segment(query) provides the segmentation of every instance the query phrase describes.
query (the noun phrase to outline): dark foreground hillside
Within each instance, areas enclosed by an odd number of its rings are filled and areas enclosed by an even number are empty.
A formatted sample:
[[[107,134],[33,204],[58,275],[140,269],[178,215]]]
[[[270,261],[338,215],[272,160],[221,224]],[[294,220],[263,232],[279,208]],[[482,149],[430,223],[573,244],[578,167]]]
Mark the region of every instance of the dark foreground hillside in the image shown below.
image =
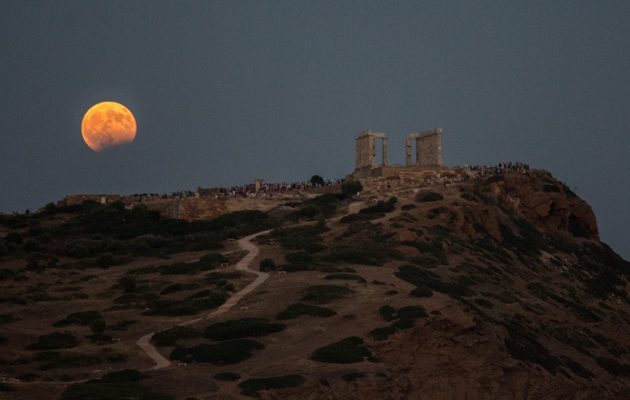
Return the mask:
[[[546,172],[534,171],[525,173],[508,172],[444,186],[406,187],[385,193],[366,187],[359,199],[333,194],[285,205],[269,212],[241,212],[198,223],[168,220],[146,210],[88,204],[70,209],[52,207],[31,216],[3,216],[0,229],[0,369],[2,398],[15,399],[229,399],[247,397],[295,399],[630,399],[630,298],[627,293],[630,265],[599,240],[595,218],[588,204]],[[245,253],[231,239],[268,229],[272,232],[255,239],[260,251],[252,266],[270,272],[270,278],[222,317],[176,326],[216,308],[254,278],[232,267]],[[173,363],[165,369],[141,372],[153,364],[134,342],[145,333],[160,331],[151,342]]]

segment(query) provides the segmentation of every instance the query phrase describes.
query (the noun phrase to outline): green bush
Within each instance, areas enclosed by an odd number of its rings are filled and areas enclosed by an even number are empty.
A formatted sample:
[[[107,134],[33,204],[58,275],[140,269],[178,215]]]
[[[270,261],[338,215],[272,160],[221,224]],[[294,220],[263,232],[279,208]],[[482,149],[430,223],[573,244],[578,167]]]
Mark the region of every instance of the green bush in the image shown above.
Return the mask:
[[[387,202],[383,201],[378,201],[376,205],[370,207],[364,208],[359,211],[359,214],[378,214],[391,212],[395,209],[395,205],[397,201],[397,197],[391,197]]]
[[[325,276],[326,281],[327,280],[354,280],[360,282],[366,282],[366,280],[362,277],[358,275],[349,273],[334,273]]]
[[[79,343],[78,339],[71,334],[66,332],[62,333],[58,332],[53,333],[49,334],[38,337],[37,341],[29,345],[28,348],[30,350],[49,350],[69,348],[76,347]]]
[[[251,397],[257,397],[259,391],[264,390],[275,389],[292,388],[301,386],[306,380],[300,375],[291,374],[293,375],[288,375],[263,378],[248,379],[240,383],[239,386],[241,389],[241,394]]]
[[[428,288],[434,291],[446,294],[454,298],[458,299],[462,297],[471,296],[475,294],[472,290],[462,283],[456,282],[445,282],[441,280],[439,276],[432,272],[412,265],[399,266],[399,271],[394,274],[399,278],[417,286],[417,287]]]
[[[410,295],[408,296],[421,298],[422,297],[431,297],[434,293],[429,289],[426,287],[422,286],[414,289],[408,294]]]
[[[188,348],[183,348],[179,347],[173,350],[170,356],[171,359],[186,362],[199,362],[210,363],[218,365],[234,364],[251,357],[254,350],[264,349],[264,346],[259,342],[247,339],[237,339],[224,341],[216,344],[202,344]]]
[[[385,340],[398,331],[395,327],[389,326],[385,327],[382,327],[376,328],[369,332],[369,335],[373,337],[373,339],[377,341],[381,341]]]
[[[106,374],[103,378],[69,386],[62,394],[61,400],[118,400],[127,399],[150,400],[175,400],[173,396],[156,393],[143,385],[139,381],[147,376],[135,370],[124,370]]]
[[[473,300],[475,301],[474,302],[479,305],[486,308],[492,308],[493,306],[492,302],[484,298],[477,298]]]
[[[175,327],[158,332],[153,335],[152,340],[157,346],[165,347],[170,346],[175,346],[177,341],[177,340],[184,339],[195,338],[200,336],[199,332],[198,332],[192,328],[185,326],[177,326]]]
[[[311,355],[310,359],[314,361],[329,363],[337,363],[341,364],[361,362],[372,356],[370,351],[363,346],[363,340],[360,338],[355,336],[346,338],[334,343],[318,349]]]
[[[443,195],[440,194],[435,192],[429,191],[421,191],[417,193],[415,197],[415,201],[420,202],[430,202],[439,201],[444,199]]]
[[[540,365],[550,372],[555,373],[560,363],[556,357],[552,356],[544,346],[536,340],[534,334],[530,333],[525,325],[516,321],[511,321],[504,324],[508,334],[504,341],[506,349],[513,358],[524,361],[536,363]]]
[[[355,195],[363,190],[363,186],[359,181],[349,180],[342,183],[342,194],[347,197],[351,197]]]
[[[314,244],[321,242],[320,234],[330,230],[322,220],[314,225],[310,225],[287,228],[280,228],[274,229],[271,233],[271,237],[277,239],[285,249],[294,250],[303,250]]]
[[[384,216],[384,214],[370,213],[362,213],[364,214],[357,213],[353,213],[345,216],[340,219],[341,223],[347,224],[355,222],[359,222],[368,221],[380,218]]]
[[[266,336],[283,330],[287,327],[283,324],[271,323],[266,319],[260,318],[245,318],[237,320],[229,320],[209,325],[204,331],[204,337],[216,340],[221,340],[234,339],[248,337],[255,337]]]
[[[217,380],[228,381],[236,381],[240,379],[240,374],[232,372],[221,372],[223,373],[218,373],[213,376],[213,378]]]
[[[469,201],[478,201],[478,197],[473,194],[468,192],[465,192],[460,195],[461,199],[462,198]]]
[[[59,327],[71,325],[77,325],[86,326],[91,325],[98,321],[102,320],[102,316],[100,312],[95,310],[88,311],[71,313],[65,318],[57,322],[53,325]]]
[[[426,312],[422,306],[406,306],[399,309],[397,313],[397,319],[412,320],[420,318],[425,318],[428,316]]]
[[[630,376],[630,364],[622,364],[612,359],[603,357],[598,357],[596,360],[598,365],[604,369],[612,375],[617,376]]]
[[[388,305],[384,305],[379,308],[379,313],[383,320],[388,321],[392,321],[396,319],[396,309]]]
[[[184,290],[184,285],[181,283],[175,283],[170,285],[169,285],[162,289],[160,292],[161,295],[164,295]]]
[[[330,285],[315,285],[307,288],[301,300],[318,304],[324,304],[329,302],[333,300],[339,299],[348,294],[352,292],[352,290],[344,286]]]
[[[192,315],[204,310],[211,309],[219,306],[225,302],[229,296],[225,291],[211,291],[207,297],[191,299],[187,299],[178,301],[172,300],[158,300],[150,301],[145,305],[149,309],[142,314],[146,315],[160,315],[169,316]]]
[[[101,363],[103,360],[98,355],[69,352],[62,353],[55,351],[46,351],[36,354],[32,361],[38,362],[40,370],[47,370],[61,368],[73,368],[90,366]]]
[[[352,372],[350,373],[344,374],[342,377],[343,380],[347,382],[353,382],[359,379],[367,377],[366,376],[366,374],[361,372]]]
[[[294,319],[304,315],[315,317],[329,317],[333,316],[337,314],[336,312],[330,309],[318,306],[305,304],[301,303],[296,303],[288,306],[287,309],[279,313],[275,318],[279,320]]]
[[[267,271],[274,270],[276,267],[276,265],[274,261],[268,258],[266,258],[260,261],[259,267],[261,271]]]

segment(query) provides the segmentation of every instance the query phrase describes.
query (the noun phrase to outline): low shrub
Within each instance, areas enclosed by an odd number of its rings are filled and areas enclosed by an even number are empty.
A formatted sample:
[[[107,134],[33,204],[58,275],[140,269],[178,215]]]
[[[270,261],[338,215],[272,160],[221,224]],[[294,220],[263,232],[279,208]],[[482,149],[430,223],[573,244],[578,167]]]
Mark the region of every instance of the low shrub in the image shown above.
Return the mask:
[[[334,273],[325,276],[326,281],[327,280],[354,280],[360,282],[366,282],[366,280],[362,277],[358,275],[354,274],[346,273]]]
[[[384,217],[384,214],[372,213],[353,213],[345,216],[340,219],[341,223],[347,224],[355,222],[368,221]]]
[[[277,323],[270,323],[267,319],[259,318],[245,318],[237,320],[229,320],[213,324],[207,326],[204,332],[204,337],[216,340],[224,340],[248,337],[255,337],[266,336],[284,330],[287,326]]]
[[[49,334],[38,337],[37,341],[31,344],[26,347],[30,350],[49,350],[70,348],[75,347],[79,344],[79,340],[71,334],[66,332],[63,333],[59,332],[56,332]]]
[[[288,306],[287,309],[279,313],[275,318],[279,320],[293,319],[297,318],[303,315],[307,315],[313,317],[324,317],[324,318],[333,316],[337,314],[336,312],[330,309],[318,306],[305,304],[301,303],[296,303]]]
[[[443,195],[440,194],[435,192],[429,191],[421,191],[416,194],[415,199],[416,202],[430,202],[439,201],[444,199]]]
[[[409,296],[414,297],[420,298],[423,297],[430,297],[434,294],[433,293],[429,288],[422,286],[414,289],[409,293]]]
[[[598,365],[604,369],[612,375],[619,376],[630,376],[630,364],[622,364],[612,359],[603,357],[598,357],[596,360]]]
[[[474,302],[479,305],[486,308],[492,308],[493,306],[492,302],[484,298],[477,298],[473,300],[475,301]]]
[[[355,195],[363,190],[363,186],[359,181],[349,180],[342,183],[342,194],[347,197],[351,197]]]
[[[363,339],[355,336],[346,338],[334,343],[318,349],[311,355],[310,359],[314,361],[329,363],[335,363],[344,364],[361,362],[372,356],[370,351],[363,346]]]
[[[461,199],[462,198],[469,201],[478,201],[478,197],[473,194],[468,192],[465,192],[460,195]]]
[[[430,271],[411,265],[399,266],[399,271],[394,274],[401,279],[420,287],[428,288],[434,291],[446,294],[456,299],[474,295],[475,293],[464,284],[459,282],[443,282],[438,275]]]
[[[147,310],[142,314],[147,315],[179,316],[182,315],[192,315],[204,310],[212,309],[219,306],[225,302],[229,296],[225,291],[211,291],[208,296],[202,298],[188,299],[178,301],[174,300],[163,300],[165,299],[151,301],[146,304]]]
[[[254,350],[264,349],[264,345],[256,341],[247,339],[237,339],[224,341],[216,344],[202,344],[188,348],[179,347],[173,350],[170,356],[171,360],[176,360],[184,362],[199,362],[210,363],[218,365],[234,364],[251,357]]]
[[[333,300],[339,299],[352,292],[352,290],[344,286],[330,285],[315,285],[307,288],[301,300],[318,304],[324,304],[329,302]]]
[[[362,378],[363,378],[367,377],[365,373],[357,372],[352,372],[350,373],[344,374],[342,377],[343,380],[347,382],[352,382]]]
[[[522,324],[515,321],[504,323],[508,334],[504,341],[506,349],[513,358],[528,362],[532,362],[540,365],[551,373],[555,373],[560,363],[556,357],[552,356],[544,346],[536,340],[535,336]]]
[[[97,355],[72,352],[65,352],[63,353],[55,351],[45,351],[38,353],[33,357],[33,361],[38,362],[40,370],[47,370],[61,368],[73,368],[90,366],[101,363],[103,360]]]
[[[388,321],[392,321],[396,319],[396,309],[388,305],[384,305],[379,308],[379,313],[383,320]]]
[[[275,270],[276,266],[275,262],[272,260],[268,258],[266,258],[260,261],[259,267],[261,271],[266,271]]]
[[[153,335],[152,340],[157,346],[165,347],[170,346],[175,346],[177,341],[181,339],[186,339],[199,337],[201,334],[194,329],[186,326],[177,326],[175,327],[158,332]]]
[[[75,325],[86,326],[91,325],[98,321],[101,321],[103,317],[99,311],[93,310],[89,310],[91,311],[77,312],[70,314],[65,318],[55,323],[54,326],[61,327],[71,325]]]
[[[233,372],[221,372],[223,373],[218,373],[213,376],[213,378],[217,380],[228,381],[236,381],[240,379],[240,374]]]
[[[373,339],[377,341],[381,341],[385,340],[398,331],[395,327],[389,326],[385,327],[382,327],[376,328],[369,332],[369,335],[373,337]]]
[[[275,389],[292,388],[301,386],[305,382],[305,378],[300,375],[290,374],[292,375],[287,375],[263,378],[259,378],[247,379],[239,384],[239,388],[241,388],[241,394],[251,397],[257,397],[259,391],[264,390]]]
[[[387,202],[383,201],[379,201],[373,206],[361,209],[359,212],[361,214],[379,214],[391,212],[395,209],[395,205],[397,201],[397,197],[391,197]]]
[[[62,393],[61,400],[103,400],[124,399],[153,400],[174,400],[175,397],[154,392],[150,389],[138,382],[147,376],[135,370],[124,370],[122,371],[112,372],[97,380],[90,380],[86,382],[70,386]]]

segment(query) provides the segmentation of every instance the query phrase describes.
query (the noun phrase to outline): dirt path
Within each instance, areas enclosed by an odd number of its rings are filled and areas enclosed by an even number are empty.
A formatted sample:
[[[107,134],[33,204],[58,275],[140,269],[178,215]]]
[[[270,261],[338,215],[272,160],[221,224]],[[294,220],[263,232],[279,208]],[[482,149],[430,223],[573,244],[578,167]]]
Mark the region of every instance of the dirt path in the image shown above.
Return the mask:
[[[236,270],[243,271],[256,275],[256,279],[244,288],[234,294],[223,304],[215,310],[203,316],[190,320],[181,323],[175,326],[186,326],[198,323],[215,317],[224,314],[237,304],[242,298],[254,290],[269,278],[268,273],[248,268],[254,259],[258,256],[260,249],[256,245],[252,243],[252,240],[261,235],[267,234],[272,230],[265,230],[242,238],[237,241],[237,245],[248,253],[235,265]],[[170,360],[163,356],[151,342],[151,338],[158,332],[152,332],[141,337],[136,343],[155,364],[151,367],[144,370],[146,371],[163,369],[171,365]],[[353,202],[349,204],[348,213],[353,213],[358,211],[361,207],[365,205],[365,202]],[[344,215],[327,220],[330,222],[340,220]],[[163,331],[173,327],[169,327],[162,330]]]
[[[252,243],[252,240],[261,235],[267,234],[271,230],[266,230],[242,238],[237,241],[237,245],[243,250],[247,251],[247,254],[240,260],[236,264],[235,269],[256,275],[256,279],[244,288],[234,294],[223,304],[215,310],[203,316],[179,324],[176,326],[185,326],[194,324],[217,316],[225,313],[233,307],[245,296],[254,290],[269,278],[269,273],[254,270],[249,268],[254,259],[258,256],[260,249],[256,245]],[[151,367],[144,370],[156,370],[165,368],[171,365],[171,362],[160,353],[151,343],[151,339],[156,332],[152,332],[143,336],[137,341],[137,345],[144,351],[147,356],[153,360],[155,364]],[[163,330],[172,328],[170,327]]]

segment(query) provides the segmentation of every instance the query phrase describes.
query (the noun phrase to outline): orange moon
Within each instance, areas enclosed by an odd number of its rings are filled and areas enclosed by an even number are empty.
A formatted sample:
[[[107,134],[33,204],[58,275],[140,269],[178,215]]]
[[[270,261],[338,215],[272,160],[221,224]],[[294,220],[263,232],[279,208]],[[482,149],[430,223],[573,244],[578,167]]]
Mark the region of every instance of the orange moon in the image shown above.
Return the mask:
[[[87,146],[97,152],[113,147],[126,144],[133,142],[136,136],[137,125],[134,117],[130,110],[120,103],[110,101],[94,104],[84,115],[81,125],[82,136]]]

